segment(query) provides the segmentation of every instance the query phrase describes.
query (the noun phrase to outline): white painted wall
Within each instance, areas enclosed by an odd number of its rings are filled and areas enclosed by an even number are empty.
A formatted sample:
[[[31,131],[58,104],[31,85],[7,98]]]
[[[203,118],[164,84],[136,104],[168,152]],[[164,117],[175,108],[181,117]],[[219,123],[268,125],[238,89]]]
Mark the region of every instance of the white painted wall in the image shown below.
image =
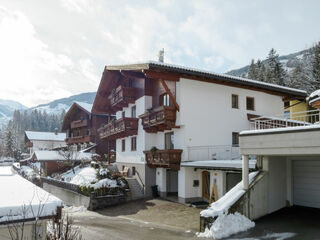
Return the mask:
[[[232,145],[232,132],[239,132],[243,130],[249,129],[249,122],[247,118],[247,113],[256,114],[261,114],[274,116],[283,113],[283,104],[282,97],[251,90],[244,89],[216,84],[185,79],[181,79],[177,87],[177,100],[180,106],[180,111],[178,115],[177,125],[183,126],[174,132],[185,132],[183,133],[178,133],[175,139],[182,148],[190,146],[225,145]],[[255,97],[255,111],[250,111],[246,110],[246,97]],[[231,106],[231,95],[236,93],[239,97],[239,109],[233,109]],[[187,160],[186,150],[184,151],[183,160]]]
[[[50,150],[57,147],[61,147],[66,146],[66,143],[63,141],[43,140],[32,140],[33,146],[34,147],[30,148],[30,153],[33,153],[34,151],[41,150]]]

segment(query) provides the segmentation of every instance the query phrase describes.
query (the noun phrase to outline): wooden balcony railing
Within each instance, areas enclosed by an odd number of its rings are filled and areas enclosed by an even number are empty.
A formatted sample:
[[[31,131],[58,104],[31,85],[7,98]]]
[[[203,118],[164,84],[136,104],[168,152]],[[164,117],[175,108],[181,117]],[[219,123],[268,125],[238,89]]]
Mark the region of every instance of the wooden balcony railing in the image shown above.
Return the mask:
[[[109,99],[111,107],[117,110],[119,110],[123,108],[124,107],[128,107],[129,102],[130,103],[134,103],[135,101],[137,90],[138,89],[131,87],[127,87],[119,85],[109,96]]]
[[[84,127],[88,126],[88,120],[86,119],[82,120],[79,120],[71,122],[71,129]]]
[[[86,143],[93,142],[92,139],[92,137],[90,136],[76,136],[74,137],[70,137],[66,138],[66,142],[69,146],[71,144]]]
[[[174,170],[180,170],[180,167],[182,150],[178,149],[167,149],[169,150],[144,151],[146,159],[147,165],[151,168],[168,168]]]
[[[120,118],[122,119],[114,120],[98,129],[99,134],[101,139],[107,138],[110,139],[114,139],[121,138],[134,135],[137,135],[138,131],[138,118]]]
[[[139,116],[142,120],[142,124],[145,131],[149,133],[155,133],[159,131],[170,130],[175,127],[176,127],[175,123],[176,119],[176,110],[174,107],[164,106],[159,106],[161,107],[154,108]]]

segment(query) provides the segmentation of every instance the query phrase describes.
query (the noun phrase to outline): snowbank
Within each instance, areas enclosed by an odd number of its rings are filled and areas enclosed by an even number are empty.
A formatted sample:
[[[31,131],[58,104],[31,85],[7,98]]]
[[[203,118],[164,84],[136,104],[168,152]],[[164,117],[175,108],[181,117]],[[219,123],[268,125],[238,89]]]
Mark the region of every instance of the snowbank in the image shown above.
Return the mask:
[[[80,207],[73,206],[69,206],[71,207],[64,207],[63,210],[68,213],[83,212],[87,210],[88,209],[84,206],[78,206]]]
[[[70,170],[60,176],[67,182],[81,186],[92,187],[95,189],[98,189],[104,187],[108,187],[112,188],[114,187],[118,187],[117,182],[116,180],[112,180],[108,178],[105,178],[99,181],[97,178],[97,171],[96,169],[89,166],[87,167],[81,168],[78,166],[74,168],[75,173],[74,174],[72,170]],[[99,171],[100,175],[104,175],[104,174],[108,173],[108,169],[100,169]]]
[[[21,166],[21,174],[24,174],[25,176],[30,177],[36,174],[32,168],[28,166]]]
[[[255,223],[239,213],[236,212],[235,214],[221,215],[218,217],[212,225],[210,229],[207,228],[204,233],[197,233],[197,237],[201,237],[219,239],[229,237],[229,236],[239,232],[247,231],[249,229],[254,227]]]
[[[208,209],[201,211],[200,215],[203,217],[215,217],[221,215],[226,214],[231,206],[244,195],[245,191],[242,186],[242,182],[240,182],[234,187],[229,191],[221,198],[217,201],[212,203]],[[257,171],[249,174],[249,183],[250,185],[259,172]]]

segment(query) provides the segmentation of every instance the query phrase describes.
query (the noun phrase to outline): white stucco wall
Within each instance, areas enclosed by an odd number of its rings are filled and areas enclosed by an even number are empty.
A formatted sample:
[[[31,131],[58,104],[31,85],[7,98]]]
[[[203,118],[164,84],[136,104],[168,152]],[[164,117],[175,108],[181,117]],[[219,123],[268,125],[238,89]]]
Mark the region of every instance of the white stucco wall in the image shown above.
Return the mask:
[[[273,116],[283,113],[283,104],[282,97],[261,92],[222,85],[185,79],[181,79],[177,87],[178,96],[177,100],[180,106],[180,111],[178,115],[177,125],[182,127],[174,132],[178,134],[175,138],[177,144],[185,147],[192,146],[225,145],[232,145],[232,132],[239,132],[243,130],[249,129],[249,122],[247,117],[247,113],[269,115]],[[255,111],[246,110],[246,97],[254,97],[255,101]],[[239,96],[239,109],[233,109],[231,106],[231,97],[233,93]],[[186,151],[184,151],[183,160],[187,159]]]
[[[58,147],[66,146],[66,143],[63,141],[55,141],[37,140],[32,140],[33,146],[31,149],[31,153],[38,150],[49,150]]]

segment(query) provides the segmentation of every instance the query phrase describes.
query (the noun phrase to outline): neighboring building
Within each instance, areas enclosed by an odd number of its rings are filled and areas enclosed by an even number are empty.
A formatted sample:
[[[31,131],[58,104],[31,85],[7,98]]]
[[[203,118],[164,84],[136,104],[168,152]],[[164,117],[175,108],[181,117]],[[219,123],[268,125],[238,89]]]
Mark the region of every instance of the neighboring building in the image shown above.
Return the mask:
[[[59,209],[62,205],[62,201],[38,187],[14,172],[10,166],[0,167],[0,190],[1,194],[0,203],[0,240],[12,240],[7,226],[18,227],[12,231],[18,230],[21,237],[21,228],[23,231],[24,239],[46,240],[47,225],[47,221],[52,221],[53,218],[58,218]]]
[[[119,169],[130,168],[129,175],[142,181],[147,196],[151,194],[151,186],[158,185],[161,196],[174,196],[182,202],[188,202],[197,201],[202,199],[208,201],[215,189],[216,198],[220,197],[229,189],[241,180],[241,163],[238,145],[239,132],[250,127],[249,119],[253,116],[284,114],[284,100],[299,99],[304,99],[307,94],[303,91],[247,79],[156,62],[147,63],[106,67],[93,105],[92,112],[97,114],[116,113],[116,120],[102,127],[99,132],[102,139],[116,139],[117,154],[116,161]],[[255,161],[250,161],[251,168],[255,169]]]
[[[55,148],[64,147],[66,146],[65,142],[66,134],[64,133],[60,133],[56,130],[55,132],[45,132],[29,131],[25,131],[25,143],[27,148],[28,148],[30,156],[31,156],[34,151],[39,150],[50,150]]]
[[[66,143],[69,146],[73,145],[77,147],[78,151],[87,149],[95,152],[102,156],[108,153],[112,150],[115,150],[115,140],[100,140],[100,139],[97,133],[97,130],[100,125],[104,123],[108,123],[112,118],[109,114],[95,114],[91,113],[92,104],[90,104],[79,102],[75,102],[68,111],[65,116],[62,127],[62,131],[67,133]]]
[[[39,170],[42,176],[51,176],[51,174],[61,172],[71,168],[74,164],[74,162],[87,161],[91,162],[92,158],[92,154],[90,153],[86,153],[74,151],[75,152],[61,151],[49,151],[43,150],[45,151],[35,151],[31,157],[31,161],[34,163],[39,162],[40,164],[40,168]]]

